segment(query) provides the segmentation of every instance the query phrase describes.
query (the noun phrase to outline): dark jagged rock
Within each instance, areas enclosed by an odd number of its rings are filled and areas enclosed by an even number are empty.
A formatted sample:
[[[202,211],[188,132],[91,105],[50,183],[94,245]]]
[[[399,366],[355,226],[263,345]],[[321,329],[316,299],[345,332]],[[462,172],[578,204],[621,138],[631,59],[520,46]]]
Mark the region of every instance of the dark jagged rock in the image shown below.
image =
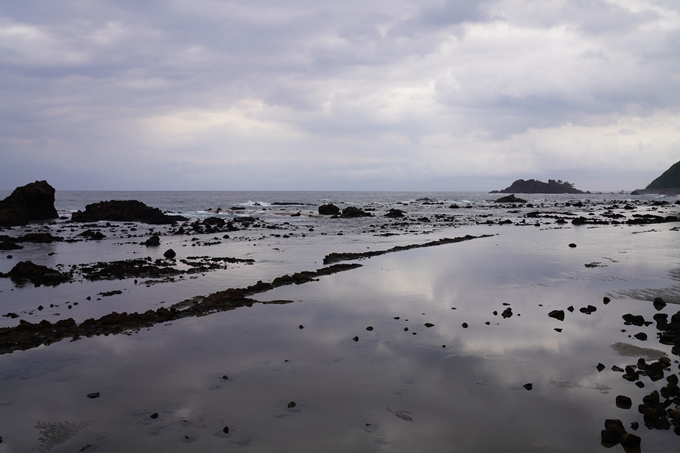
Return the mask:
[[[319,214],[324,215],[339,215],[340,213],[340,208],[332,204],[327,204],[319,206],[318,210]]]
[[[362,209],[355,207],[349,206],[342,210],[342,217],[348,218],[365,217],[371,217],[372,215],[371,213],[367,212]]]
[[[7,226],[22,225],[32,221],[46,220],[58,218],[58,214],[54,206],[55,195],[55,189],[44,180],[32,183],[16,188],[11,195],[0,202],[0,226]]]
[[[512,185],[498,192],[501,193],[525,193],[548,194],[583,194],[584,192],[575,188],[573,184],[566,181],[548,179],[548,183],[532,179],[527,180],[519,179],[512,183]]]
[[[87,205],[85,211],[78,211],[73,214],[71,220],[75,222],[116,221],[136,221],[151,224],[172,224],[178,221],[186,221],[187,219],[181,216],[173,216],[164,214],[160,209],[151,207],[137,200],[111,200]]]
[[[500,198],[495,200],[495,203],[527,203],[527,200],[522,199],[517,197],[513,194],[511,194],[511,195],[503,197]]]
[[[158,235],[153,235],[145,241],[142,244],[148,247],[153,247],[160,246],[160,239]]]
[[[30,261],[21,261],[14,266],[7,274],[0,274],[0,277],[11,278],[15,283],[20,285],[30,281],[36,286],[44,285],[49,286],[55,286],[72,280],[70,275],[45,266],[35,264]]]
[[[563,310],[554,310],[549,313],[548,312],[548,316],[559,320],[564,322],[565,314]]]
[[[164,257],[168,259],[172,259],[176,257],[176,253],[173,249],[169,249],[164,253]]]

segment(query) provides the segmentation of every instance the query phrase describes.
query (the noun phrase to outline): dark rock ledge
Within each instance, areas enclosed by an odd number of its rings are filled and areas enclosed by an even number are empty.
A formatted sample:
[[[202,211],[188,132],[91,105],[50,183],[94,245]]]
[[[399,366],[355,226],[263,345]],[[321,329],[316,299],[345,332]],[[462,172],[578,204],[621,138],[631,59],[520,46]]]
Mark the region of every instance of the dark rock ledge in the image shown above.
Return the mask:
[[[404,251],[417,248],[430,247],[461,242],[478,238],[492,237],[494,235],[485,235],[477,236],[467,235],[463,237],[445,238],[421,244],[414,244],[402,246],[396,246],[387,250],[352,253],[332,253],[324,257],[323,263],[326,265],[343,261],[355,260],[382,255],[389,253]]]
[[[212,294],[198,301],[182,302],[168,308],[163,307],[156,310],[149,310],[143,313],[110,313],[98,319],[90,318],[79,324],[71,318],[52,323],[46,320],[34,324],[21,319],[19,325],[14,327],[0,328],[0,354],[10,353],[17,350],[27,350],[43,345],[48,345],[70,337],[74,341],[83,336],[109,335],[132,331],[187,317],[202,316],[217,312],[232,310],[239,307],[251,306],[255,303],[272,304],[283,304],[293,302],[284,300],[262,302],[249,298],[255,294],[265,292],[279,286],[307,283],[319,277],[357,268],[362,265],[355,264],[338,264],[313,271],[305,271],[275,278],[271,283],[259,282],[244,289],[232,288]]]

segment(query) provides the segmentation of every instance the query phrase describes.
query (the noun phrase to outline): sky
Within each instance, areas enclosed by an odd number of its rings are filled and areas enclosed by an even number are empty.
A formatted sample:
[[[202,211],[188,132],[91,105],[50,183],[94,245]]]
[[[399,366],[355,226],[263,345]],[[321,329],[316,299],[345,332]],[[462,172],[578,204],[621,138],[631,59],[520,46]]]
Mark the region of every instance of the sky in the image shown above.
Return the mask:
[[[68,0],[46,1],[25,0],[0,3],[0,189],[10,189],[43,178],[58,190],[487,190],[507,188],[515,179],[566,179],[582,190],[615,191],[642,188],[680,159],[680,2],[673,0],[353,0],[338,2],[302,0]]]

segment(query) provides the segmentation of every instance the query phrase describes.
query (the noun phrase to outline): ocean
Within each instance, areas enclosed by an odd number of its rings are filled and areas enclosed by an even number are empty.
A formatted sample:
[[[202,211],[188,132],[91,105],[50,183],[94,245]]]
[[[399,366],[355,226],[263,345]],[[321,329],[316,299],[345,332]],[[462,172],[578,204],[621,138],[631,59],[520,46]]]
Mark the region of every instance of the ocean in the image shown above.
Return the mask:
[[[0,437],[0,452],[49,451],[276,451],[447,452],[603,451],[605,420],[618,419],[630,435],[616,441],[634,442],[638,435],[644,452],[666,452],[678,449],[675,409],[680,398],[672,389],[680,350],[673,345],[666,323],[680,308],[680,263],[677,197],[619,194],[521,195],[528,203],[494,203],[503,194],[472,192],[57,192],[55,204],[61,219],[0,231],[17,240],[29,233],[50,233],[57,240],[40,243],[19,241],[21,249],[0,251],[0,272],[7,273],[24,260],[70,274],[70,281],[47,287],[0,277]],[[149,225],[137,222],[70,223],[70,214],[93,202],[132,199],[189,219],[177,225]],[[21,341],[2,340],[47,320],[51,326],[70,318],[76,326],[100,323],[85,334],[64,333],[63,340],[38,329]],[[276,282],[264,291],[248,293],[247,303],[190,311],[224,291],[245,289]],[[112,315],[167,311],[184,314],[147,323],[117,325]],[[372,216],[350,218],[319,216],[318,206],[329,203],[362,208]],[[155,268],[138,275],[94,272],[129,263],[148,263]],[[331,272],[316,272],[333,265],[332,255],[347,267]],[[142,244],[155,233],[161,239],[157,247]],[[106,236],[97,240],[81,235],[90,229]],[[397,208],[404,217],[384,216]],[[164,258],[170,248],[177,257]]]

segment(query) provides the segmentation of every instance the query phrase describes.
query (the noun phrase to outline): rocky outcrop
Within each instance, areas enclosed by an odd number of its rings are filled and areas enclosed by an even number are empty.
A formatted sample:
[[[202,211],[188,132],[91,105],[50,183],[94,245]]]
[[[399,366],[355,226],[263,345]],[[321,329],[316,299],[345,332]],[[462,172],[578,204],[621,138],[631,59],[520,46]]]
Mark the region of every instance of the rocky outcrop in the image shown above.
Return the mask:
[[[151,207],[137,200],[111,200],[87,205],[85,211],[78,211],[73,214],[71,220],[76,222],[117,221],[136,221],[151,224],[172,224],[178,221],[183,221],[188,220],[181,216],[173,216],[164,214],[160,209]]]
[[[512,185],[500,191],[494,191],[491,193],[524,193],[547,194],[560,194],[564,193],[569,194],[583,194],[584,192],[575,188],[573,184],[566,181],[556,180],[549,179],[547,183],[532,179],[527,180],[519,179],[512,183]]]
[[[16,188],[11,195],[0,202],[0,226],[10,226],[26,224],[31,221],[47,220],[57,218],[58,214],[54,206],[55,196],[55,189],[44,180],[32,183]]]
[[[327,204],[319,206],[318,211],[320,215],[339,215],[340,213],[340,208],[332,204]]]

